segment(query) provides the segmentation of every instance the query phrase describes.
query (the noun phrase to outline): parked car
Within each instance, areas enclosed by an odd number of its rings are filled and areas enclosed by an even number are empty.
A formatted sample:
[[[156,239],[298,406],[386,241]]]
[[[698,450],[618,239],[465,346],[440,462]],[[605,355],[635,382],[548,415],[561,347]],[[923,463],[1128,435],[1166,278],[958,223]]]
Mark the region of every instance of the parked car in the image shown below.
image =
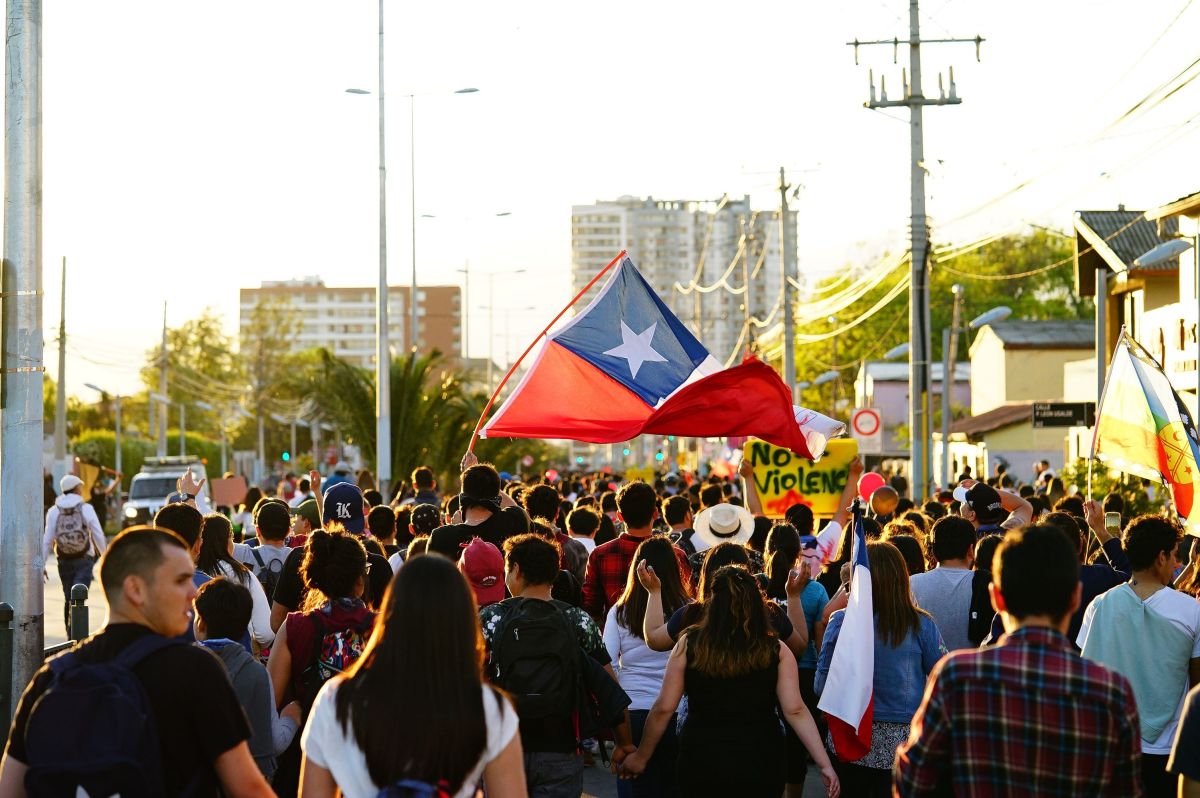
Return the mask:
[[[167,503],[170,496],[176,492],[178,481],[190,467],[197,481],[205,479],[202,490],[206,498],[211,498],[206,478],[205,466],[198,457],[185,456],[147,457],[140,471],[132,477],[127,499],[123,504],[122,527],[151,523],[157,511]]]

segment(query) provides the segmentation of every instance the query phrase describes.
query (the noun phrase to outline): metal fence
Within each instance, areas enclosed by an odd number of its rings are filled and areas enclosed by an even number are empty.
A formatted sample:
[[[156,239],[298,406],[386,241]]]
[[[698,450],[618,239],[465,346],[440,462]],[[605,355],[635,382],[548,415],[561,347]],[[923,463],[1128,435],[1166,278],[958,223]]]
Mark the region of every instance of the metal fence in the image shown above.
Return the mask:
[[[0,716],[6,728],[11,722],[15,707],[11,705],[12,682],[13,634],[12,623],[14,616],[13,607],[8,603],[0,602]],[[70,647],[77,641],[84,639],[89,633],[88,586],[77,584],[71,588],[69,625],[70,639],[66,642],[44,648],[43,657],[49,657]]]

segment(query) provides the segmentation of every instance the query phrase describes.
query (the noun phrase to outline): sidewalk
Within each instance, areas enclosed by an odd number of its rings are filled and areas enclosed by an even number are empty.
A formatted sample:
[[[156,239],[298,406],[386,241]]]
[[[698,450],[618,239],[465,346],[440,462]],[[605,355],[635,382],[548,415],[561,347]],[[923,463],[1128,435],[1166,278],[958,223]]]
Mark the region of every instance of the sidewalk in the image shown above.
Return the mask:
[[[52,554],[46,568],[49,578],[44,585],[44,646],[48,647],[64,642],[68,639],[63,622],[64,597],[59,578],[56,560]],[[89,589],[87,605],[89,609],[89,632],[93,633],[103,626],[106,619],[106,611],[98,575],[99,568],[97,562],[94,579]]]

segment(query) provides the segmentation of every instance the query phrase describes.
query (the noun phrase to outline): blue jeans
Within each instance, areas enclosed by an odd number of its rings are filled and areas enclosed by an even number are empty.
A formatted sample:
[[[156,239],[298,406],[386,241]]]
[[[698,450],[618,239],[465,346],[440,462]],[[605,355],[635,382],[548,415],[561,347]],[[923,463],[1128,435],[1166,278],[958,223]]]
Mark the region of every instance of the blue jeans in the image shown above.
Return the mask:
[[[577,753],[541,752],[524,752],[524,764],[529,798],[580,798],[583,791],[583,756]]]
[[[70,636],[70,611],[71,589],[76,584],[81,584],[90,588],[93,577],[93,569],[96,559],[91,557],[80,557],[73,559],[58,559],[57,564],[58,571],[64,594],[64,622],[68,636]]]
[[[673,715],[668,722],[661,738],[643,773],[634,780],[617,780],[617,798],[678,798],[679,794],[676,778],[676,767],[678,756],[678,739],[676,733],[676,719]],[[629,715],[632,739],[635,745],[640,745],[648,715],[648,710],[630,710]]]

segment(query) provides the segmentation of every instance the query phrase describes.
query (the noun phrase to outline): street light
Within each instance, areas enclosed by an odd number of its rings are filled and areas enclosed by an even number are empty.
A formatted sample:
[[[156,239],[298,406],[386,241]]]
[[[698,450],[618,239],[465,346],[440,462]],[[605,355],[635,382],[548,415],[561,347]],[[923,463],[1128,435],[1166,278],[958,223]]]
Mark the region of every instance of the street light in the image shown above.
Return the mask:
[[[117,473],[119,481],[122,476],[122,454],[121,450],[122,442],[121,395],[111,394],[114,401],[115,427],[115,444],[114,469]],[[91,383],[85,383],[85,387],[100,393],[102,397],[109,394],[101,388]],[[118,493],[120,489],[118,486]]]
[[[905,342],[887,351],[882,357],[886,360],[893,360],[907,357],[910,349],[910,344]]]
[[[943,488],[949,488],[950,472],[949,435],[951,411],[950,399],[955,381],[954,375],[958,333],[964,330],[959,321],[964,292],[963,286],[956,284],[952,287],[954,301],[951,325],[943,330],[942,421],[941,427],[942,443],[941,481]],[[1006,306],[999,306],[988,310],[971,320],[965,329],[974,330],[986,325],[1000,321],[1011,315],[1012,309]]]
[[[377,307],[376,396],[376,477],[382,490],[386,491],[391,478],[390,355],[388,344],[388,298],[386,231],[386,159],[384,65],[384,0],[378,0],[378,74],[379,222],[379,271],[376,303]],[[409,301],[411,321],[410,348],[415,350],[418,343],[416,236],[415,167],[415,93],[404,95],[410,99],[410,186],[412,241],[411,285]],[[358,95],[369,95],[371,91],[359,88],[347,88],[346,93]],[[477,93],[476,88],[457,89],[454,94]]]
[[[227,443],[226,432],[224,423],[218,418],[218,425],[220,434],[221,448],[221,472],[223,476],[227,470]],[[215,412],[215,408],[210,404],[206,402],[197,400],[194,403],[197,408],[211,412]]]

